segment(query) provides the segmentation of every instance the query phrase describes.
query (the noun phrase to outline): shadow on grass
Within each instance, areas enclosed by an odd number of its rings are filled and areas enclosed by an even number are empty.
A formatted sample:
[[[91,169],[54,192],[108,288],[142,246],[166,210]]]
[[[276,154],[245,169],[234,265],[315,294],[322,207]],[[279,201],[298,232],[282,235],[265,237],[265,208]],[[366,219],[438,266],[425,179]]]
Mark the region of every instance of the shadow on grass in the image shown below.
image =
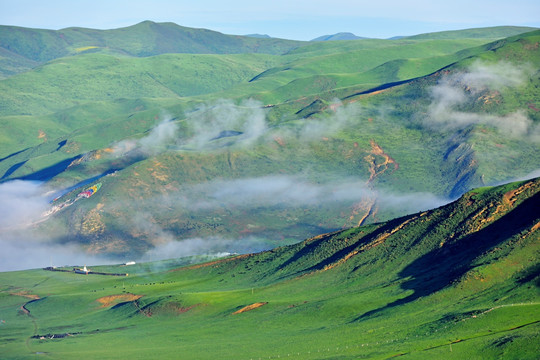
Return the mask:
[[[27,160],[24,160],[24,161],[17,163],[11,166],[4,174],[0,179],[1,180],[3,180],[8,177],[17,170],[25,164],[26,164]]]
[[[517,206],[517,207],[486,227],[476,232],[464,236],[451,245],[446,245],[430,252],[417,259],[399,273],[401,279],[411,278],[400,286],[404,290],[414,290],[413,294],[388,304],[384,307],[367,312],[355,319],[354,321],[361,320],[391,308],[409,303],[422,297],[429,296],[443,289],[462,276],[473,267],[473,261],[486,252],[494,248],[503,242],[519,234],[524,230],[532,227],[538,219],[538,205],[540,201],[540,193],[538,193]]]
[[[24,149],[13,153],[8,155],[3,158],[0,158],[0,162],[1,162],[12,157],[24,152],[29,149],[28,147]]]
[[[20,177],[15,179],[20,180],[26,180],[41,181],[45,182],[51,179],[64,171],[71,165],[73,161],[80,159],[83,155],[78,155],[73,157],[72,157],[59,162],[53,165],[25,176]]]

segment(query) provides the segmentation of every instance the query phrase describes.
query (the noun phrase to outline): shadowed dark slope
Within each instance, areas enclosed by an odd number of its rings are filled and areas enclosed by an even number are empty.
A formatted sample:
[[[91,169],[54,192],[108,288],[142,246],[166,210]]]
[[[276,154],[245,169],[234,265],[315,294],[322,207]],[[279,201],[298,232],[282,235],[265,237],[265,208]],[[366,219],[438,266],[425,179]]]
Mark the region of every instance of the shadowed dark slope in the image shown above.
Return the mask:
[[[414,261],[399,273],[400,279],[410,279],[401,284],[402,290],[414,290],[413,294],[393,302],[383,308],[370,311],[364,314],[359,318],[364,318],[389,308],[405,304],[437,292],[457,281],[470,270],[482,264],[482,261],[478,262],[478,258],[492,251],[506,242],[518,241],[521,234],[534,227],[539,217],[538,210],[540,203],[540,192],[527,199],[515,208],[480,230],[460,237],[449,244],[445,244],[438,248],[431,251]],[[534,272],[528,278],[534,278]]]

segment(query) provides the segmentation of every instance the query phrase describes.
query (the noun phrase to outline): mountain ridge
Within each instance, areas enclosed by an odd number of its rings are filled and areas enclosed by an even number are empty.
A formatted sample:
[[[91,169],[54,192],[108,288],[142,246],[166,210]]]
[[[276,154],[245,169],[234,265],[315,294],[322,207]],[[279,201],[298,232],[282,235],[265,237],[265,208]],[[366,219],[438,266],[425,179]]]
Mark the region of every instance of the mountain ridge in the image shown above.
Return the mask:
[[[189,28],[172,23],[157,23],[150,21],[144,21],[137,24],[122,28],[107,30],[102,30],[73,27],[57,30],[37,29],[0,25],[0,48],[22,57],[28,61],[33,61],[42,64],[55,59],[90,52],[101,52],[127,56],[146,57],[168,53],[223,54],[256,53],[281,54],[299,46],[305,42],[272,38],[259,38],[235,35],[226,35],[213,30]],[[26,67],[22,66],[18,72],[24,71]],[[17,61],[12,55],[10,61]]]
[[[349,32],[340,32],[335,34],[329,35],[323,35],[318,37],[311,40],[309,40],[313,42],[320,41],[330,41],[349,40],[353,40],[368,39],[365,37],[361,37]]]
[[[58,30],[28,28],[16,26],[0,25],[0,49],[8,56],[0,60],[1,76],[5,77],[29,70],[29,64],[36,62],[40,64],[66,56],[73,56],[81,53],[100,52],[129,56],[144,57],[168,53],[225,54],[251,53],[284,54],[310,42],[274,38],[265,36],[229,35],[207,29],[189,28],[169,22],[159,23],[147,20],[131,26],[105,30],[76,27],[70,27]],[[534,28],[514,27],[499,27],[472,29],[471,36],[478,38],[486,37],[499,38],[527,31]],[[466,38],[467,31],[446,32],[417,35],[421,38]],[[346,32],[324,37],[339,37]],[[13,69],[3,69],[8,66]]]

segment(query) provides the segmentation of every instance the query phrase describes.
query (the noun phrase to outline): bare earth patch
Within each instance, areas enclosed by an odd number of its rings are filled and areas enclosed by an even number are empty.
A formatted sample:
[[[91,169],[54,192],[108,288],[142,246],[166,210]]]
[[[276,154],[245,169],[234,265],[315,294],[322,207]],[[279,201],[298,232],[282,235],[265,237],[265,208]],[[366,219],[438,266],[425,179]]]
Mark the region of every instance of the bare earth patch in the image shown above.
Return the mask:
[[[233,315],[238,314],[252,310],[263,306],[269,303],[267,302],[258,302],[253,304],[252,304],[245,307],[233,313]]]
[[[102,297],[96,300],[96,301],[100,303],[103,308],[118,304],[118,303],[123,302],[134,301],[139,299],[144,295],[128,294],[120,294],[116,295],[111,295]]]
[[[24,297],[30,299],[37,300],[41,298],[38,295],[32,294],[26,291],[21,291],[19,292],[11,292],[10,294],[12,295]]]

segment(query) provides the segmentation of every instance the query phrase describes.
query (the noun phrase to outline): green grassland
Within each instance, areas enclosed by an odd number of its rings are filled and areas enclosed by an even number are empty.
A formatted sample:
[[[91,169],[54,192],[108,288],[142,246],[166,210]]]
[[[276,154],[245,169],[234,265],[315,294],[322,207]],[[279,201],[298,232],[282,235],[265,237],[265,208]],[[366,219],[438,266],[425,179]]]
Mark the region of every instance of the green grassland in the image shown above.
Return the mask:
[[[39,356],[57,359],[74,358],[133,358],[233,359],[284,358],[313,359],[385,359],[397,356],[410,359],[455,358],[485,358],[536,359],[538,352],[539,311],[540,301],[538,263],[539,239],[537,230],[539,219],[537,211],[540,179],[474,190],[449,205],[389,221],[322,235],[297,244],[255,254],[235,256],[198,264],[203,259],[190,258],[125,266],[94,266],[93,271],[130,274],[126,276],[81,275],[70,272],[39,270],[0,273],[0,348],[5,358],[23,359]]]

